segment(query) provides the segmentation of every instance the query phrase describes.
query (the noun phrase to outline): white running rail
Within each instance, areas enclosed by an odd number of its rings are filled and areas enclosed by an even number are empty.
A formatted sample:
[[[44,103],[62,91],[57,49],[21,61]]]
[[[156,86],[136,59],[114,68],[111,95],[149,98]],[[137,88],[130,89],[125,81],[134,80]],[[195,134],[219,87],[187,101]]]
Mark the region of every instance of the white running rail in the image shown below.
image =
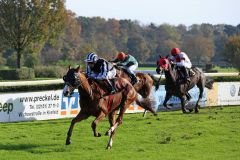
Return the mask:
[[[23,86],[36,85],[53,84],[60,84],[64,83],[62,79],[56,79],[54,80],[46,80],[30,81],[16,81],[4,82],[0,82],[0,86]],[[206,76],[216,77],[217,76],[240,76],[238,72],[233,72],[231,73],[205,73]],[[157,72],[153,71],[148,71],[144,70],[146,71],[137,71],[140,72],[149,73],[154,75],[155,78],[159,78],[161,76],[157,74],[154,74]],[[163,78],[165,78],[164,74],[162,77]]]

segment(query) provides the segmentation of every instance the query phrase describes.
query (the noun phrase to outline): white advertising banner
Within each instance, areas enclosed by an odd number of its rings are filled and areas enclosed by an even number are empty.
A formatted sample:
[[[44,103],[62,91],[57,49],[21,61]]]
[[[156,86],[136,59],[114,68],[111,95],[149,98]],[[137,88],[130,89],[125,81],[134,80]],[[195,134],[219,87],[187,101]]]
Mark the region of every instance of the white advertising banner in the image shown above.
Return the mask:
[[[166,109],[163,105],[163,103],[165,99],[166,91],[165,92],[165,87],[164,85],[160,85],[159,89],[155,92],[155,99],[157,107],[156,107],[158,111],[162,110],[166,110]],[[195,106],[199,96],[199,89],[195,86],[188,92],[191,96],[191,100],[189,102],[186,106],[187,108],[191,108]],[[179,98],[174,96],[172,96],[168,101],[167,103],[169,107],[170,107],[174,110],[180,109],[181,107],[181,102]],[[199,104],[200,104],[201,107],[205,107],[206,106],[206,102],[208,89],[206,88],[205,87],[203,94],[203,96]]]
[[[78,103],[79,98],[78,97],[78,93],[74,93],[72,97],[62,97],[62,90],[57,90],[55,91],[48,91],[34,92],[20,93],[0,94],[0,122],[26,121],[31,120],[42,120],[62,118],[75,116],[80,110]]]
[[[218,83],[218,105],[239,105],[240,103],[240,82],[221,82],[223,83]]]
[[[63,118],[76,116],[80,111],[78,91],[76,89],[71,97],[64,97],[62,94],[62,90],[51,90],[53,91],[30,92],[20,93],[16,93],[0,94],[0,122],[28,121],[31,120],[42,120]],[[207,105],[211,106],[222,105],[240,105],[240,82],[223,82],[221,83],[215,83],[213,89],[209,90],[205,88],[204,92],[203,97],[200,104],[202,108]],[[163,84],[156,92],[153,87],[151,94],[151,98],[154,103],[155,110],[164,110],[163,103],[165,96],[166,92]],[[192,98],[187,107],[193,107],[198,99],[199,91],[198,87],[195,87],[189,91]],[[179,98],[173,96],[168,103],[174,109],[180,109],[181,106]],[[138,107],[135,103],[129,107],[126,113],[131,113],[141,112],[145,111],[139,106]]]

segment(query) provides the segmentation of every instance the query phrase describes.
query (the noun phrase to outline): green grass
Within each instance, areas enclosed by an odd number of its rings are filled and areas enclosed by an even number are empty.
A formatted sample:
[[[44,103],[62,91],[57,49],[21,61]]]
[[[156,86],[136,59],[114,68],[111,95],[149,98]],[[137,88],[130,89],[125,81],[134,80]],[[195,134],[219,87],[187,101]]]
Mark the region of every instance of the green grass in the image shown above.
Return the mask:
[[[238,69],[231,67],[222,67],[216,66],[211,69],[213,70],[217,70],[217,71],[222,73],[225,72],[238,72]]]
[[[138,67],[137,70],[151,70],[155,71],[156,69],[156,67]]]
[[[65,146],[65,141],[66,133],[70,124],[71,119],[12,123],[0,123],[0,160],[23,160],[27,159],[38,160],[71,160],[75,159],[90,160],[240,160],[240,107],[225,107],[223,108],[201,109],[199,114],[183,114],[179,111],[169,112],[159,112],[158,117],[154,117],[149,114],[144,119],[141,114],[126,114],[122,125],[117,130],[116,136],[113,143],[113,148],[110,150],[105,150],[105,148],[109,137],[104,136],[97,138],[93,137],[91,129],[91,124],[93,117],[76,125],[72,137],[72,144],[69,146]],[[98,129],[103,135],[108,128],[108,122],[105,120],[99,124]]]

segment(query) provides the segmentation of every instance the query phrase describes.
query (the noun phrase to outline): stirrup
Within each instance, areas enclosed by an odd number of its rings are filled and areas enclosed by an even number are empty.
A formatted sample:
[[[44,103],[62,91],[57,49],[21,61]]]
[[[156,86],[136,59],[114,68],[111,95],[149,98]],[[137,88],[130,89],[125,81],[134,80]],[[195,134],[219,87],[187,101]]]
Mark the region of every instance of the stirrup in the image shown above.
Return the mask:
[[[109,92],[110,95],[113,94],[117,93],[115,92],[117,91],[113,90]]]

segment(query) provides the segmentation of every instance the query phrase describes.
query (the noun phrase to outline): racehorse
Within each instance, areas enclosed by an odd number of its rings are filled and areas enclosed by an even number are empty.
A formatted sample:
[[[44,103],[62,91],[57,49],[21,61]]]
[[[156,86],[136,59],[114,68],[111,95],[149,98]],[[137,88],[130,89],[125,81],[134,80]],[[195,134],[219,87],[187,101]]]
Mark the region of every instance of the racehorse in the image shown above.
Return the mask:
[[[78,89],[79,97],[80,97],[79,102],[81,109],[77,116],[73,119],[69,128],[67,135],[66,141],[66,145],[69,145],[71,143],[70,140],[75,123],[76,123],[88,118],[90,116],[94,116],[97,118],[93,121],[91,126],[95,137],[99,137],[102,135],[96,131],[97,125],[104,117],[108,115],[110,125],[110,129],[106,133],[107,135],[111,135],[107,145],[107,149],[112,148],[113,136],[117,127],[122,123],[124,114],[127,109],[132,102],[136,101],[137,104],[142,106],[149,105],[148,102],[141,101],[137,99],[137,94],[130,82],[123,78],[116,78],[115,80],[116,88],[118,92],[114,95],[106,95],[106,93],[107,91],[103,88],[96,82],[91,79],[86,77],[85,73],[80,70],[80,67],[74,68],[69,67],[67,74],[63,78],[65,85],[63,92],[63,96],[69,96],[73,93],[74,89]],[[120,111],[116,121],[115,116],[118,110]],[[102,94],[107,96],[102,97]],[[104,110],[108,112],[104,112]]]
[[[211,80],[207,81],[205,76],[203,72],[197,68],[193,67],[192,70],[195,73],[190,76],[191,81],[188,83],[189,82],[183,83],[178,83],[179,78],[180,78],[177,70],[174,64],[171,64],[167,57],[160,57],[158,64],[157,69],[165,73],[166,82],[165,86],[166,94],[163,104],[166,108],[168,108],[167,103],[168,101],[173,95],[179,98],[180,98],[182,111],[183,113],[187,113],[187,111],[185,107],[187,98],[189,100],[190,98],[188,92],[188,91],[196,85],[199,89],[199,96],[194,109],[196,114],[197,112],[198,114],[200,106],[199,103],[203,96],[204,87],[207,87],[208,89],[212,89],[213,85],[213,81]],[[158,88],[159,83],[156,84],[156,88]]]
[[[138,82],[133,85],[135,90],[136,90],[138,94],[139,94],[147,101],[152,102],[151,101],[149,97],[150,95],[151,90],[154,81],[150,75],[142,73],[136,73],[136,76],[138,80]],[[129,75],[125,69],[121,67],[117,66],[115,66],[115,67],[117,71],[117,77],[121,77],[127,79],[130,83],[131,81],[131,79]],[[156,116],[157,114],[155,110],[153,109],[152,104],[153,103],[150,103],[150,105],[145,107],[144,109],[145,109],[143,116],[145,115],[147,110],[151,112],[152,114]]]

